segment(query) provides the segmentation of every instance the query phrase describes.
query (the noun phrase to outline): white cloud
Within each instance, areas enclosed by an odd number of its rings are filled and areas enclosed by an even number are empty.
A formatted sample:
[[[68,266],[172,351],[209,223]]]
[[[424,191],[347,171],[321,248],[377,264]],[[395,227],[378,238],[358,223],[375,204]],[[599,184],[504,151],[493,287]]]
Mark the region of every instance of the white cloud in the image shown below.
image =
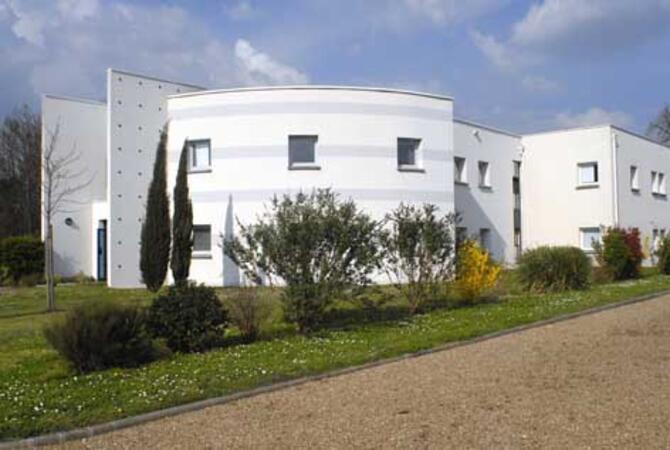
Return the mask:
[[[256,17],[259,13],[258,9],[248,0],[239,0],[234,4],[226,9],[226,14],[232,19],[237,21],[248,20]]]
[[[249,42],[243,39],[238,39],[235,45],[235,56],[237,60],[246,84],[305,84],[309,81],[306,75],[294,68],[276,61],[268,55],[255,49]]]
[[[580,113],[563,112],[555,115],[553,119],[555,126],[562,128],[569,128],[609,124],[617,125],[623,127],[630,127],[633,123],[633,118],[627,113],[619,111],[609,111],[598,107],[594,107]]]
[[[552,92],[556,91],[560,89],[559,83],[541,76],[527,75],[522,78],[522,83],[523,87],[530,91],[535,92]]]
[[[471,0],[467,1],[457,0],[404,0],[404,3],[411,13],[426,17],[436,24],[452,23],[458,21],[482,15],[500,9],[507,2],[498,0]]]
[[[503,41],[484,34],[473,34],[474,42],[493,64],[504,70],[511,64],[527,66],[555,57],[565,57],[581,59],[600,58],[630,48],[639,46],[652,39],[669,32],[667,24],[670,19],[670,0],[545,0],[531,6],[524,18],[512,25],[510,37]],[[501,53],[506,55],[505,59],[500,58]]]
[[[223,87],[248,84],[305,82],[308,78],[303,73],[285,64],[278,63],[269,54],[258,52],[247,42],[239,43],[218,38],[204,21],[183,8],[159,5],[152,6],[118,2],[98,2],[94,0],[60,0],[49,3],[12,0],[0,0],[0,4],[6,11],[0,8],[0,30],[7,38],[0,41],[0,55],[5,63],[2,75],[4,81],[12,80],[17,99],[3,98],[8,104],[25,100],[25,93],[31,90],[37,95],[45,92],[99,98],[104,95],[105,70],[108,66],[211,87]]]

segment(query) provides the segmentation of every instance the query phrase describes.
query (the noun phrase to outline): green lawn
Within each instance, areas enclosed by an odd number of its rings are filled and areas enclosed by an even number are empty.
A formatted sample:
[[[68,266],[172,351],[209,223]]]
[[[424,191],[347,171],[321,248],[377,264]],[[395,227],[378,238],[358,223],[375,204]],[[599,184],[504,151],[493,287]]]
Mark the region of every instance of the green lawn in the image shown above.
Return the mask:
[[[409,318],[400,302],[392,302],[374,314],[363,314],[363,310],[344,305],[332,312],[329,327],[309,337],[297,336],[285,325],[277,324],[264,340],[248,345],[235,345],[201,354],[175,355],[137,369],[115,369],[76,377],[57,354],[48,347],[41,334],[42,325],[53,317],[43,313],[45,291],[39,287],[0,291],[0,439],[11,439],[98,423],[309,374],[313,374],[436,346],[448,342],[466,339],[511,327],[638,296],[670,289],[670,277],[648,274],[640,280],[595,286],[590,291],[545,295],[507,294],[495,303],[465,308],[438,308],[424,314]],[[111,290],[98,284],[57,287],[58,308],[67,309],[81,302],[106,299],[147,305],[152,296],[143,290]],[[508,274],[505,282],[512,284]]]

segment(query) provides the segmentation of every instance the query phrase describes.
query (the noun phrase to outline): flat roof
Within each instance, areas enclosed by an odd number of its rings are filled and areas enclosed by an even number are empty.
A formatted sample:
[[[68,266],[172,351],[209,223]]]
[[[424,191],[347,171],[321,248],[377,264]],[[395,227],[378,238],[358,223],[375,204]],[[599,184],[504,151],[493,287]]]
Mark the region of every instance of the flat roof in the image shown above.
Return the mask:
[[[146,75],[142,73],[128,71],[120,69],[108,68],[108,72],[113,72],[131,76],[135,76],[140,77],[147,79],[166,83],[177,84],[203,90],[207,89],[204,87],[187,83],[167,79],[154,76]]]
[[[522,135],[497,128],[472,121],[460,118],[454,118],[453,121],[459,123],[493,132],[519,138],[524,137]]]
[[[71,96],[67,96],[50,94],[43,94],[42,97],[45,98],[81,103],[93,104],[98,106],[102,106],[106,105],[106,101],[89,99]]]
[[[349,86],[339,85],[286,85],[284,86],[267,86],[247,87],[216,89],[169,95],[168,98],[179,98],[203,95],[226,93],[258,91],[289,90],[331,90],[354,91],[363,91],[376,92],[393,93],[417,96],[449,101],[453,101],[453,97],[422,92],[407,90],[382,87]]]

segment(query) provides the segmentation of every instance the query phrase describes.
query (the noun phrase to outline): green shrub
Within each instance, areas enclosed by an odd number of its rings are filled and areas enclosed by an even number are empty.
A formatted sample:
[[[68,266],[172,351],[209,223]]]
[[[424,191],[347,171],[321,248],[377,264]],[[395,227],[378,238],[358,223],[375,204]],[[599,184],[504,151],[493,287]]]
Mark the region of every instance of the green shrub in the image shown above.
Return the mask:
[[[612,280],[621,280],[635,278],[639,277],[642,259],[643,257],[639,234],[639,230],[635,229],[608,228],[602,239],[602,244],[598,243],[593,247],[596,251],[598,262]]]
[[[660,273],[667,275],[670,275],[670,236],[664,238],[661,242],[656,254],[658,258],[657,266]]]
[[[247,287],[234,291],[224,298],[224,305],[230,318],[231,323],[237,327],[246,341],[252,341],[257,338],[262,328],[270,318],[272,313],[272,304],[268,298],[260,293],[256,288]]]
[[[44,244],[39,238],[32,236],[15,236],[0,240],[0,266],[3,266],[7,277],[11,283],[18,284],[22,277],[37,274],[42,274],[44,271]]]
[[[155,337],[165,339],[167,345],[171,350],[185,353],[192,352],[200,352],[221,344],[227,322],[226,312],[213,289],[202,285],[189,284],[179,287],[170,287],[167,294],[157,297],[149,308],[148,313],[148,323],[150,331]]]
[[[370,282],[369,275],[380,265],[381,253],[377,240],[379,224],[359,209],[353,201],[340,201],[335,193],[327,189],[319,189],[309,194],[299,193],[293,197],[285,195],[280,199],[275,197],[266,213],[250,226],[240,224],[239,237],[224,240],[224,252],[241,268],[248,279],[261,284],[263,274],[267,282],[281,281],[286,286],[281,295],[286,318],[297,324],[299,331],[304,332],[316,328],[322,320],[325,312],[335,299],[350,296]]]
[[[135,307],[121,305],[109,302],[88,302],[69,311],[63,319],[53,321],[45,326],[44,333],[47,340],[61,356],[68,360],[75,370],[82,373],[114,367],[136,367],[155,358],[156,352],[152,344],[152,340],[146,329],[143,311]]]
[[[561,246],[552,247],[542,246],[525,252],[519,259],[517,272],[519,281],[525,290],[537,292],[552,292],[584,289],[588,287],[591,270],[591,262],[588,256],[580,249],[575,247]]]

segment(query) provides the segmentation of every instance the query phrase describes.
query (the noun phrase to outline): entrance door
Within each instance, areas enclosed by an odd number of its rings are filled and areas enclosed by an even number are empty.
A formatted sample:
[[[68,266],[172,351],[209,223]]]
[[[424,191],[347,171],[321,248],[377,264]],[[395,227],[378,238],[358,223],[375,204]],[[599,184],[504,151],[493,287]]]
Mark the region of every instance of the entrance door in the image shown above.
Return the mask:
[[[97,230],[97,279],[100,281],[105,281],[107,277],[107,249],[106,228],[107,220],[102,220],[99,222],[99,226]]]

